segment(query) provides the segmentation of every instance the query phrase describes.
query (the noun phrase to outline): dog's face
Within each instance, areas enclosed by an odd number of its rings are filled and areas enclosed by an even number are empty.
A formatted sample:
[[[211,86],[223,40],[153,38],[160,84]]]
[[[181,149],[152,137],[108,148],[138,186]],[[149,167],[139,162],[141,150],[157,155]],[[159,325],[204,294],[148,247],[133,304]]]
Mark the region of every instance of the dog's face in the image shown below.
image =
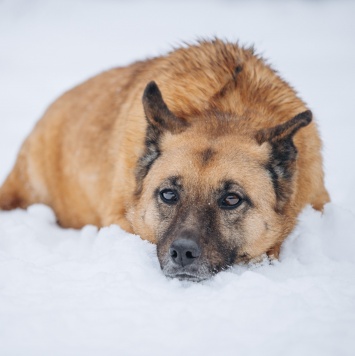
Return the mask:
[[[158,256],[162,270],[167,276],[198,281],[204,279],[238,262],[245,262],[266,252],[276,244],[285,233],[292,222],[286,221],[280,213],[292,194],[296,150],[292,142],[295,126],[291,132],[291,137],[282,137],[282,142],[271,142],[270,135],[275,136],[272,130],[254,133],[236,127],[234,118],[220,117],[223,126],[207,124],[214,120],[196,120],[196,124],[188,126],[186,122],[173,116],[164,103],[157,87],[152,84],[146,90],[143,100],[147,117],[150,122],[147,132],[146,151],[138,163],[137,176],[137,202],[130,212],[130,219],[135,231],[143,237],[157,244]],[[276,161],[271,158],[278,154]]]

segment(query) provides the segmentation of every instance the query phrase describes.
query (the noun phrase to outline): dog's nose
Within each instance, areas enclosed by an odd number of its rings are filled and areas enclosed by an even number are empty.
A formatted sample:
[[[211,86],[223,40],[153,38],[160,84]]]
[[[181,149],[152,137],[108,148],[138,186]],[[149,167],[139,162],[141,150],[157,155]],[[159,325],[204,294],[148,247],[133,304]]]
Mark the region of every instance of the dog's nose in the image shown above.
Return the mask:
[[[199,246],[195,241],[186,239],[178,239],[171,244],[169,251],[172,261],[178,265],[182,267],[192,264],[195,260],[199,258],[201,254],[201,250]]]

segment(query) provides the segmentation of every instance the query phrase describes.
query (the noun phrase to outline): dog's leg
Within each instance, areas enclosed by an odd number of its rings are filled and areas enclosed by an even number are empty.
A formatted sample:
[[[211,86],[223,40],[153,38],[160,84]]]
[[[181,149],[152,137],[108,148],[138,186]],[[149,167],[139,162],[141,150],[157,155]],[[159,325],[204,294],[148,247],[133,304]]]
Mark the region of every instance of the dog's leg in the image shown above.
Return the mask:
[[[275,245],[267,251],[267,255],[270,261],[271,260],[277,260],[279,257],[281,247],[281,243],[278,243]]]
[[[28,168],[26,149],[25,151],[26,146],[24,145],[21,150],[16,161],[15,165],[3,184],[0,188],[0,210],[11,210],[17,208],[26,208],[33,203],[38,202],[34,198],[34,190],[31,184],[28,174]]]
[[[25,189],[20,182],[14,169],[9,175],[0,189],[0,210],[11,210],[19,207],[24,208],[28,206],[27,200],[23,190]]]
[[[323,212],[324,206],[326,203],[330,202],[330,197],[327,191],[323,185],[322,189],[318,195],[316,195],[316,196],[311,203],[312,207],[316,210]]]

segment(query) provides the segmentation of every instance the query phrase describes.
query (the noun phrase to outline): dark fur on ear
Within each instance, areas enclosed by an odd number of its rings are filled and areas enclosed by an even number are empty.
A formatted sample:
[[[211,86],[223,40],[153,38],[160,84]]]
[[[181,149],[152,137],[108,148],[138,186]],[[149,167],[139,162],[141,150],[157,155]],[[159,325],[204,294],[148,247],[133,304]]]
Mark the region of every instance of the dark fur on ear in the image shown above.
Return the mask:
[[[146,87],[142,98],[144,110],[147,119],[149,123],[157,127],[162,130],[167,130],[173,133],[178,133],[183,131],[188,127],[188,123],[184,120],[175,116],[169,109],[163,99],[160,91],[156,83],[152,80]]]
[[[293,142],[293,138],[300,128],[307,126],[312,120],[312,114],[309,110],[299,114],[290,120],[284,123],[274,127],[258,131],[255,137],[257,141],[260,145],[267,141],[271,146],[271,153],[269,161],[266,166],[272,180],[277,199],[275,210],[281,212],[291,195],[293,190],[293,178],[296,165],[297,153],[297,149]]]
[[[312,114],[310,110],[300,113],[290,120],[284,123],[271,128],[258,131],[255,137],[258,143],[261,144],[266,141],[273,142],[280,140],[289,138],[290,140],[294,136],[299,129],[308,125],[312,120]]]
[[[150,169],[155,160],[161,155],[159,147],[161,131],[154,125],[148,124],[146,131],[145,144],[145,149],[143,155],[139,158],[137,163],[135,172],[136,182],[136,194],[138,197],[141,193],[143,185],[143,181]]]
[[[160,156],[160,140],[165,131],[175,134],[182,132],[188,127],[188,123],[184,120],[177,117],[170,111],[163,99],[160,91],[156,83],[153,81],[146,86],[142,100],[145,113],[148,124],[146,129],[145,148],[143,155],[138,160],[135,173],[137,186],[136,187],[136,195],[140,195],[142,188],[144,179],[148,173],[155,160]]]

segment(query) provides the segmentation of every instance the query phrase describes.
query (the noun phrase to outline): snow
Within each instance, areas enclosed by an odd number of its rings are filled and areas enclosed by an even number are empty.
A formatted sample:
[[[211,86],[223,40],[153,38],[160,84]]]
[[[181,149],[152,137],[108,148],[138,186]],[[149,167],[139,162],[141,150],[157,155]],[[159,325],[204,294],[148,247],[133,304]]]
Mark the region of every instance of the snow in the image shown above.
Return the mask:
[[[355,347],[355,179],[353,130],[355,113],[353,84],[355,80],[355,4],[349,1],[306,2],[252,1],[156,2],[130,1],[84,1],[4,0],[0,4],[0,180],[4,180],[12,166],[21,143],[50,102],[68,88],[102,70],[164,52],[181,41],[214,35],[255,45],[306,100],[317,118],[324,143],[326,182],[332,197],[323,215],[307,207],[300,217],[298,226],[284,243],[280,260],[271,265],[265,260],[258,265],[236,266],[201,284],[168,279],[161,273],[154,246],[113,226],[98,229],[88,225],[81,230],[62,229],[55,224],[54,214],[47,206],[35,205],[24,211],[0,212],[0,355],[227,355],[355,355]]]

